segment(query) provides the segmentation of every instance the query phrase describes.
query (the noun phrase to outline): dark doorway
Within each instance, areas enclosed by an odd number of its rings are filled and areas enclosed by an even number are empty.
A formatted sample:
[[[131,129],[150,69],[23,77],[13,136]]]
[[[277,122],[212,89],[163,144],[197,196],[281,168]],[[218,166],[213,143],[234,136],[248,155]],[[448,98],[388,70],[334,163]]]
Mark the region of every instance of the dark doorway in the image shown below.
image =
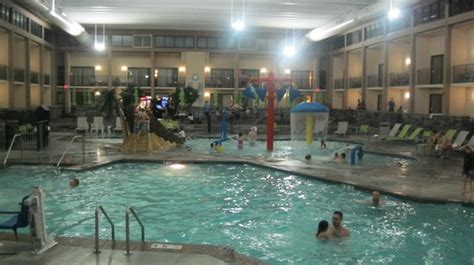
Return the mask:
[[[442,113],[442,94],[430,94],[429,111],[430,115],[432,113]]]
[[[383,103],[382,105],[382,101],[383,95],[382,94],[378,94],[377,97],[377,111],[381,111],[382,109]]]
[[[442,84],[443,82],[443,71],[444,59],[444,55],[436,55],[431,57],[431,84]]]
[[[377,86],[379,87],[383,87],[383,72],[384,64],[380,64],[378,65],[378,69]]]

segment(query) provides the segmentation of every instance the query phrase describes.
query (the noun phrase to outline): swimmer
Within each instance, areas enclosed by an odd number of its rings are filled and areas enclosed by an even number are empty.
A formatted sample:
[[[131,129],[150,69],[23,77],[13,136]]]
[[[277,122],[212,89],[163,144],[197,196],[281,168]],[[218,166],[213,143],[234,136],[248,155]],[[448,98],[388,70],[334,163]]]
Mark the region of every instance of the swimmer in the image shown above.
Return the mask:
[[[71,188],[75,188],[79,186],[80,182],[75,176],[69,183],[69,185]]]
[[[318,226],[318,230],[316,234],[316,238],[320,239],[321,240],[329,240],[330,238],[330,236],[328,232],[329,225],[327,221],[325,220],[321,220],[323,221],[320,221]]]
[[[372,205],[375,206],[379,206],[381,204],[380,197],[380,193],[377,191],[373,191],[372,194]]]
[[[254,127],[252,128],[250,128],[248,135],[250,145],[252,145],[252,146],[256,144],[256,137],[257,139],[256,128]]]
[[[327,148],[326,144],[324,140],[321,140],[320,145],[321,150],[326,150]]]
[[[239,132],[237,140],[237,148],[239,149],[243,149],[243,145],[244,143],[243,134],[240,132]]]
[[[333,158],[333,160],[337,161],[338,159],[339,161],[339,154],[336,152],[335,151]]]
[[[310,162],[312,158],[311,155],[307,154],[305,157],[305,162]]]
[[[333,214],[332,221],[332,225],[333,225],[328,233],[333,237],[349,237],[350,235],[349,230],[342,225],[343,216],[342,212],[338,211],[335,211]]]
[[[346,162],[346,154],[344,153],[342,153],[339,158],[338,162]]]

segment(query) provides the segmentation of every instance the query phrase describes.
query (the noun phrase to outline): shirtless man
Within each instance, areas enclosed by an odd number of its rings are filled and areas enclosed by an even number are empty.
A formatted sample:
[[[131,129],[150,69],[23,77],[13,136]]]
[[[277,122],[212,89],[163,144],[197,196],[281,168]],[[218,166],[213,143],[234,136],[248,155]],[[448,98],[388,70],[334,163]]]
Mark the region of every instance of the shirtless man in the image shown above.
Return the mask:
[[[342,223],[343,216],[342,212],[338,211],[336,211],[333,213],[332,222],[332,226],[329,232],[332,237],[340,237],[338,238],[344,237],[348,237],[350,236],[349,231],[347,228],[343,227],[341,223]]]

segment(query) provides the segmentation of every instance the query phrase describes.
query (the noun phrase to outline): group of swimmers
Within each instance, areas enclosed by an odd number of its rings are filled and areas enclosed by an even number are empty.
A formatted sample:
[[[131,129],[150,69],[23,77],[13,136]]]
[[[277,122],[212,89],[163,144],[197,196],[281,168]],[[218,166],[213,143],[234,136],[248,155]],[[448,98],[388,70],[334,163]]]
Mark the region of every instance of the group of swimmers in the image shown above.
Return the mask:
[[[342,163],[346,162],[346,156],[347,158],[346,152],[350,150],[351,150],[351,148],[349,144],[345,144],[347,145],[340,151],[343,151],[339,154],[338,152],[334,152],[333,158],[332,158],[335,162]],[[320,146],[321,150],[328,150],[327,147],[327,146],[324,140],[321,140],[320,142]],[[304,158],[306,162],[310,162],[312,158],[313,157],[309,154],[306,154]]]
[[[250,146],[254,146],[256,144],[257,138],[257,127],[253,127],[249,129],[248,136],[248,141],[250,145]],[[225,151],[222,145],[222,141],[216,141],[210,144],[210,150],[211,152],[215,152],[217,154],[221,154]],[[235,139],[237,143],[237,149],[243,149],[244,147],[244,142],[245,140],[242,132],[239,132],[238,135],[233,137],[234,141]]]

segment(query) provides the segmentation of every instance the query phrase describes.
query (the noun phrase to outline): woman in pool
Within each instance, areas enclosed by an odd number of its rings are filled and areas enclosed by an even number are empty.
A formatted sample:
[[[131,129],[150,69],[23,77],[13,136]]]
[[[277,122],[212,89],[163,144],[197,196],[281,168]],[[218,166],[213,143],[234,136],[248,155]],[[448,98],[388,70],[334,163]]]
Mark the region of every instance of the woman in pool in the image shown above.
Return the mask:
[[[239,149],[243,149],[244,141],[243,134],[240,132],[239,132],[237,140],[237,148]]]
[[[328,232],[329,225],[327,221],[325,220],[321,220],[323,221],[320,221],[318,226],[318,230],[316,234],[316,238],[320,239],[321,240],[329,240],[330,238],[330,236]]]

